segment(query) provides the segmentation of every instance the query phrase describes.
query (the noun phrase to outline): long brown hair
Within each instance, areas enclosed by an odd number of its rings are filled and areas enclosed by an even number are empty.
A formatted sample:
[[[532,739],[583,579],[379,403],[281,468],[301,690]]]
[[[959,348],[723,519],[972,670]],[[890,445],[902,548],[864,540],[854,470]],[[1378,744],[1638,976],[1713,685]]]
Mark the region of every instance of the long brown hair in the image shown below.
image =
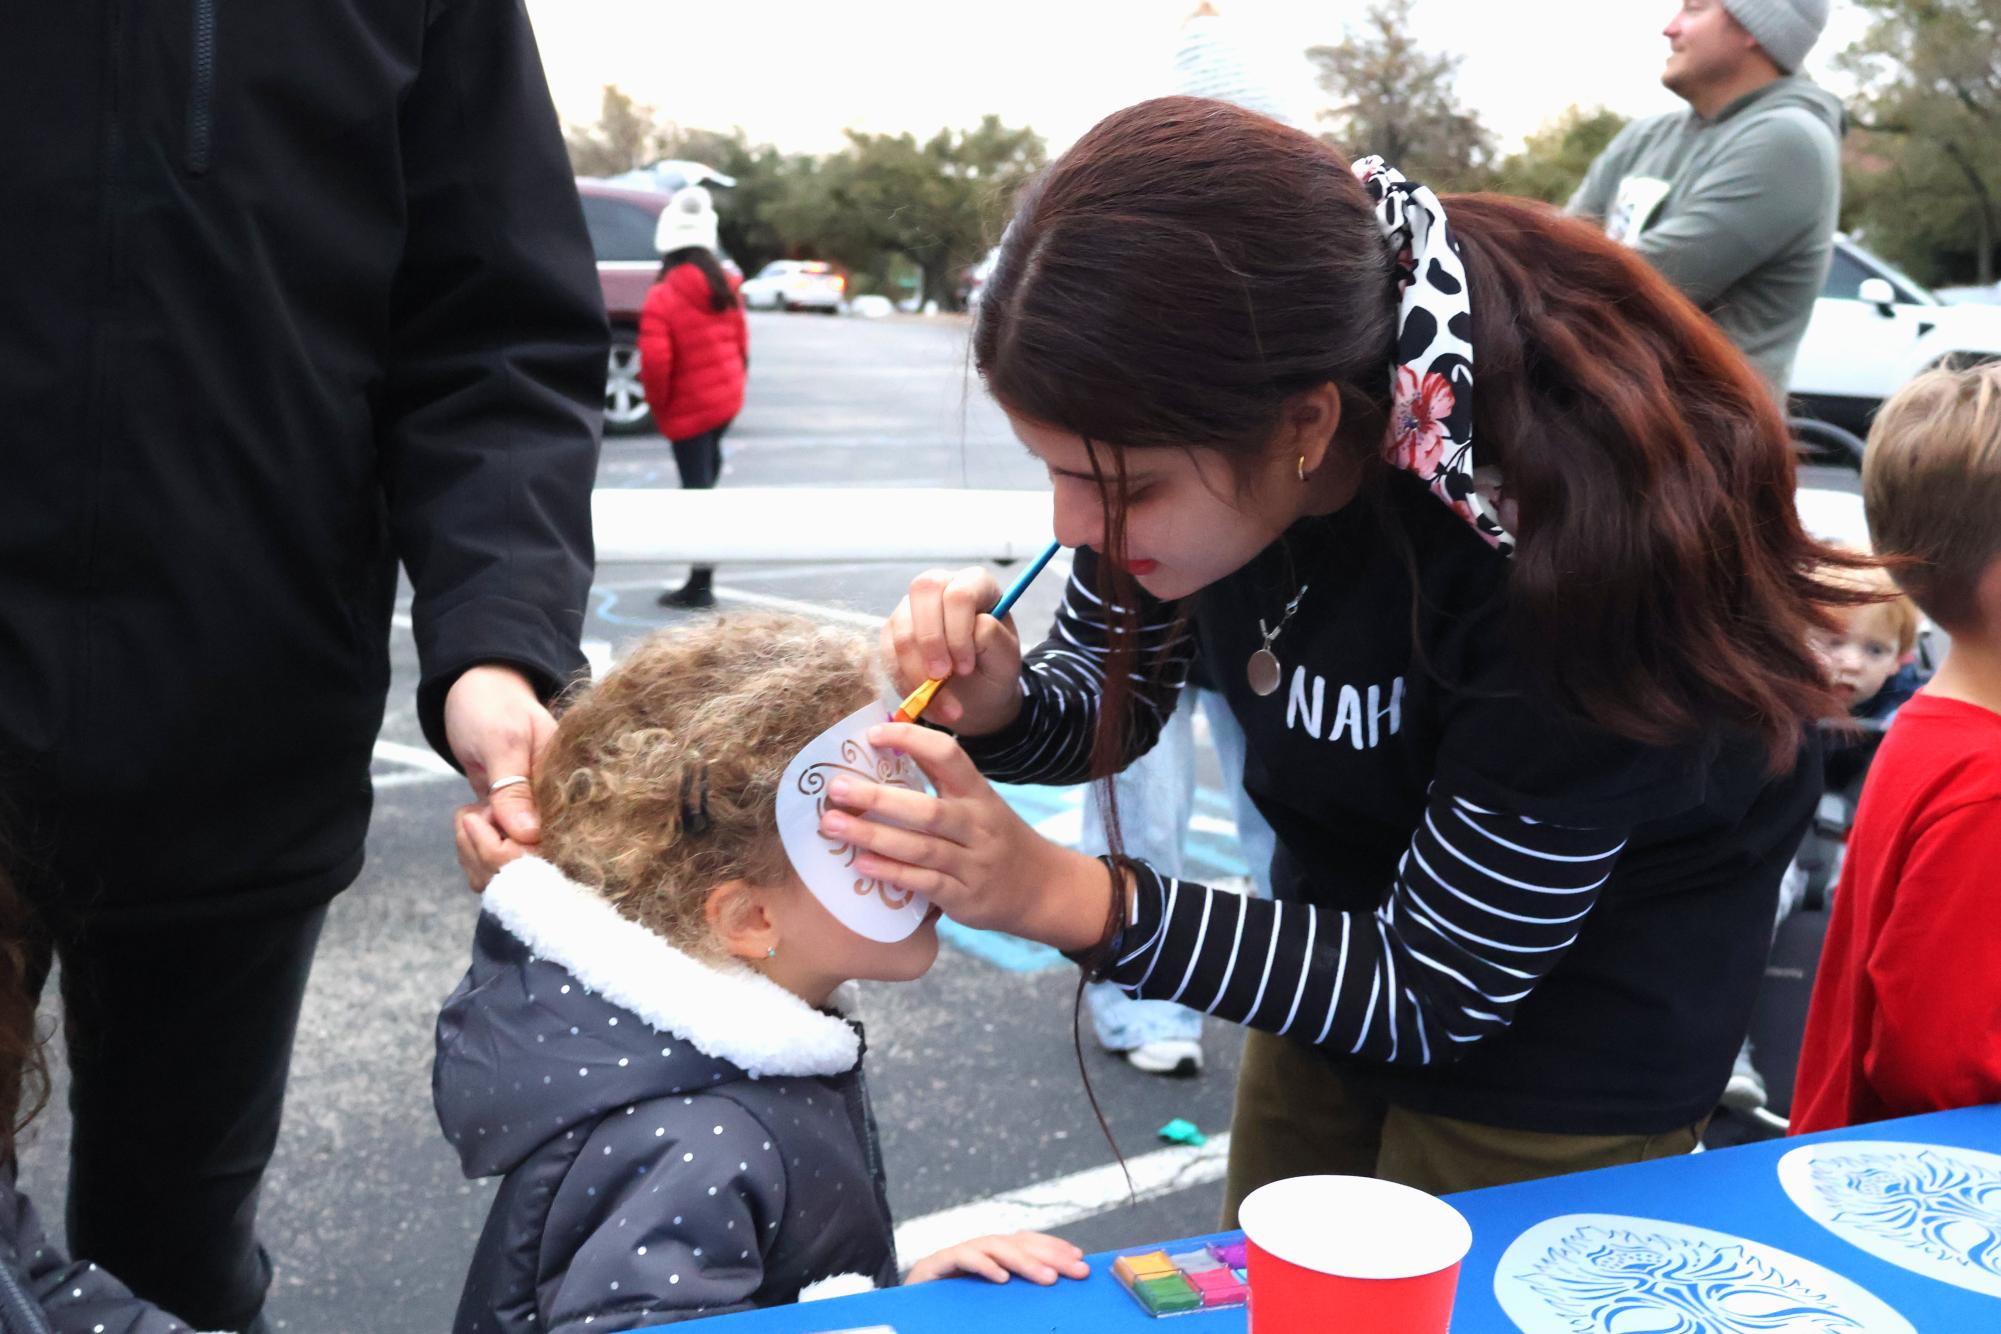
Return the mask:
[[[1475,438],[1483,461],[1498,464],[1519,514],[1518,547],[1508,581],[1509,614],[1520,649],[1562,701],[1609,732],[1649,744],[1686,743],[1725,724],[1760,737],[1776,772],[1793,762],[1803,723],[1842,712],[1809,648],[1809,630],[1824,619],[1813,604],[1869,601],[1853,589],[1816,581],[1815,569],[1871,564],[1810,540],[1794,510],[1794,452],[1769,389],[1708,319],[1625,247],[1543,205],[1486,194],[1445,198],[1468,272],[1476,353]],[[1227,103],[1179,97],[1143,102],[1104,119],[1023,193],[981,301],[973,360],[997,400],[1012,412],[1118,448],[1207,447],[1248,462],[1269,446],[1288,399],[1330,381],[1342,397],[1334,456],[1379,479],[1397,331],[1392,262],[1366,195],[1339,153],[1311,136]],[[1116,475],[1105,489],[1109,520],[1124,506]]]
[[[665,254],[655,282],[665,279],[672,270],[684,264],[693,264],[702,274],[708,285],[711,309],[717,313],[726,312],[737,303],[737,297],[716,255],[704,246],[687,246]]]

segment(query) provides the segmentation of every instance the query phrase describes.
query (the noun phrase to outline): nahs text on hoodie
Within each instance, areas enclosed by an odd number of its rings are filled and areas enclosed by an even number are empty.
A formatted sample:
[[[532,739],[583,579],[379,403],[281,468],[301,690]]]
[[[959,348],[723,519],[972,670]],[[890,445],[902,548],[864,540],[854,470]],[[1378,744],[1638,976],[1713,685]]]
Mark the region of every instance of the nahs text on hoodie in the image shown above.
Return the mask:
[[[1781,396],[1787,388],[1796,352],[1827,274],[1840,199],[1839,147],[1845,115],[1838,99],[1808,79],[1786,76],[1743,96],[1706,121],[1691,109],[1630,122],[1607,146],[1568,205],[1568,212],[1601,222],[1611,237],[1631,246],[1715,321]]]
[[[544,861],[525,857],[504,868],[484,893],[471,966],[439,1016],[434,1081],[435,1109],[469,1177],[503,1177],[469,1269],[453,1334],[601,1334],[896,1283],[897,1268],[877,1138],[860,1067],[865,1045],[858,1024],[811,1006],[747,968],[711,965],[677,950]]]

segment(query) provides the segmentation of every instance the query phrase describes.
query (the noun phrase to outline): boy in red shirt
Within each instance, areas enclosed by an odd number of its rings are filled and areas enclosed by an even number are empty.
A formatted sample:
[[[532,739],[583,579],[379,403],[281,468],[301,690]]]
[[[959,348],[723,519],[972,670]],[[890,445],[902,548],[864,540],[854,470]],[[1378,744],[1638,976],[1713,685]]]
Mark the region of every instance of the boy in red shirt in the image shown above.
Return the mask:
[[[1884,406],[1873,427],[1862,473],[1868,521],[1877,553],[1909,561],[1894,572],[1900,585],[1953,639],[1937,675],[1897,714],[1866,781],[1838,889],[1804,1034],[1791,1125],[1800,1133],[2001,1100],[2001,364],[1957,372],[1933,372],[1916,379]]]

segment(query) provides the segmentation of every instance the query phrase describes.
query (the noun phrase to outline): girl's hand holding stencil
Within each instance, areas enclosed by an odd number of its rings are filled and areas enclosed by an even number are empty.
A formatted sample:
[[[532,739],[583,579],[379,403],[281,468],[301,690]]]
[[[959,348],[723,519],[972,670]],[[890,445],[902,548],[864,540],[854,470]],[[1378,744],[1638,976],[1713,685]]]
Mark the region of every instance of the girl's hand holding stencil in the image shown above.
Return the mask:
[[[909,754],[936,787],[936,796],[841,775],[828,786],[831,803],[822,818],[822,831],[859,849],[855,872],[921,894],[962,925],[998,928],[1069,951],[1085,950],[1101,942],[1109,915],[1110,880],[1101,862],[1042,838],[1005,803],[949,734],[911,724],[885,723],[869,731],[870,745]]]
[[[914,579],[908,593],[884,625],[881,638],[883,657],[894,675],[898,693],[905,694],[932,678],[945,680],[924,716],[963,735],[988,735],[1012,723],[1020,708],[1021,647],[1012,616],[997,620],[987,612],[1000,600],[1000,588],[990,573],[977,567],[954,572],[930,570]]]

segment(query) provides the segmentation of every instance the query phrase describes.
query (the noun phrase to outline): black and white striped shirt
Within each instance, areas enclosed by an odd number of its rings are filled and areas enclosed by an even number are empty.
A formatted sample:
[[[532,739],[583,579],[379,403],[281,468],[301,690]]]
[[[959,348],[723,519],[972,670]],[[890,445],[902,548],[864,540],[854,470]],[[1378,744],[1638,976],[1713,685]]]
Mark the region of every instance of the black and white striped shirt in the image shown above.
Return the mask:
[[[1366,913],[1249,898],[1156,874],[1144,865],[1105,975],[1136,997],[1174,1001],[1238,1022],[1376,1062],[1426,1065],[1452,1061],[1474,1043],[1509,1026],[1518,1007],[1576,940],[1626,844],[1625,830],[1570,828],[1482,807],[1436,787],[1378,908]],[[987,775],[1005,781],[1076,782],[1088,777],[1108,655],[1105,607],[1078,574],[1072,574],[1050,638],[1024,660],[1022,716],[1003,735],[967,741],[967,748]],[[1167,610],[1151,602],[1142,609],[1128,714],[1137,752],[1152,744],[1186,677],[1192,638]]]

